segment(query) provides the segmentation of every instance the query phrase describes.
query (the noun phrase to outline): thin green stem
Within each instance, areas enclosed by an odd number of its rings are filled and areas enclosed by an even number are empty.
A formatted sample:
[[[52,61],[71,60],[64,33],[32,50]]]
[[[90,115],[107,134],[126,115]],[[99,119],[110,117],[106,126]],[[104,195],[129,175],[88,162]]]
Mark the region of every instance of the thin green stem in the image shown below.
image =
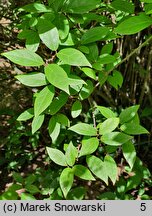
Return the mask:
[[[119,66],[126,61],[130,59],[130,57],[134,55],[136,53],[143,47],[147,45],[147,43],[151,41],[152,40],[152,36],[149,37],[149,38],[138,47],[135,49],[121,61],[116,65],[114,65],[116,66],[105,73],[108,75]],[[98,82],[95,87],[95,88],[99,86],[101,84]]]

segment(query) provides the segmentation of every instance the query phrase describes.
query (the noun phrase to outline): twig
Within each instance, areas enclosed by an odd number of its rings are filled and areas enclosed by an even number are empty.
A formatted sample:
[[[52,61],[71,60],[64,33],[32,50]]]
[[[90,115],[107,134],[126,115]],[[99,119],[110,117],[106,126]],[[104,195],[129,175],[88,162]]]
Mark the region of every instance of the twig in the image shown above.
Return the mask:
[[[115,67],[106,72],[107,76],[108,75],[119,66],[126,61],[130,59],[130,57],[134,55],[136,53],[143,47],[147,45],[147,43],[151,41],[152,40],[152,36],[149,37],[149,38],[138,47],[135,49],[121,61],[116,65],[114,66]],[[95,86],[94,88],[96,88],[100,85],[99,81]]]
[[[92,103],[92,98],[90,97],[89,96],[88,101],[92,110],[92,114],[93,122],[94,127],[96,128],[96,120],[94,110],[95,108],[93,102]]]

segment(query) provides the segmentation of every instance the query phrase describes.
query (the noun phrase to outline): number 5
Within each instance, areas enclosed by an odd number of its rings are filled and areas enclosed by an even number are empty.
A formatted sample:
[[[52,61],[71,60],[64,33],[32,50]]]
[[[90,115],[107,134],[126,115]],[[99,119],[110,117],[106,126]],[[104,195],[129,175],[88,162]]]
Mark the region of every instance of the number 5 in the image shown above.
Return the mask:
[[[146,209],[146,203],[141,203],[140,209],[141,211],[145,211]]]

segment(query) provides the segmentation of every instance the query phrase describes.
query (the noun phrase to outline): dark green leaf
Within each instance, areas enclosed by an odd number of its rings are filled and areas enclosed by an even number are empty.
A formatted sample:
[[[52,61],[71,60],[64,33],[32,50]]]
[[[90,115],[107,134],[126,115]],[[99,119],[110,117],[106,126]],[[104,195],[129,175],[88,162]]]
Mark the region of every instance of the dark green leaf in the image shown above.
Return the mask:
[[[122,74],[118,71],[115,70],[112,75],[109,75],[107,80],[117,91],[120,86],[121,89],[123,82],[123,78]]]
[[[75,165],[73,168],[74,175],[75,175],[80,178],[85,180],[89,180],[94,181],[95,179],[91,173],[88,168],[82,165]]]
[[[116,193],[110,192],[106,192],[101,194],[97,197],[101,200],[116,200],[117,198],[115,194]]]
[[[81,43],[83,44],[87,44],[101,40],[106,37],[106,36],[109,31],[109,29],[105,27],[96,27],[92,28],[87,31],[84,34],[81,39]]]
[[[52,12],[52,9],[48,7],[47,7],[43,4],[37,3],[33,3],[31,4],[26,5],[20,9],[27,11],[25,12],[43,13],[48,12]]]
[[[93,84],[91,80],[87,80],[86,83],[82,88],[79,94],[80,99],[83,100],[89,97],[92,93],[94,89],[94,88]]]
[[[116,60],[115,56],[111,55],[106,53],[107,54],[104,54],[100,55],[97,62],[101,64],[108,64],[116,62]]]
[[[83,200],[84,197],[86,193],[86,189],[84,187],[80,186],[81,187],[78,187],[71,189],[67,196],[67,200]]]
[[[55,98],[52,102],[49,108],[49,113],[52,115],[56,114],[66,103],[68,99],[68,94],[64,93],[66,92],[61,92],[58,97]]]
[[[101,87],[105,82],[106,82],[108,78],[108,74],[106,72],[100,71],[98,77],[98,79]],[[97,64],[98,64],[98,63],[97,62]],[[93,65],[93,67],[94,67],[94,66]]]
[[[133,12],[134,14],[134,8],[135,8],[133,3],[128,1],[129,0],[114,0],[111,4],[112,7],[117,10],[132,14]]]
[[[44,44],[50,49],[54,51],[56,51],[58,49],[59,43],[59,34],[57,29],[49,20],[43,19],[45,20],[41,19],[40,18],[38,25],[38,29],[39,35]]]
[[[56,115],[56,119],[59,124],[60,122],[60,124],[65,126],[68,127],[70,126],[70,122],[67,116],[61,113],[59,113]]]
[[[57,28],[59,32],[59,36],[61,40],[63,40],[68,36],[69,32],[69,23],[67,17],[62,14],[57,14],[55,18],[54,23]]]
[[[125,109],[121,112],[119,117],[120,119],[120,123],[122,124],[129,121],[134,118],[139,108],[139,105],[136,105],[129,107]]]
[[[133,122],[134,123],[129,122],[124,124],[119,128],[122,130],[122,131],[128,134],[132,135],[145,134],[149,133],[145,128],[138,124],[136,124]]]
[[[92,1],[85,0],[81,1],[77,0],[69,0],[65,2],[64,9],[62,9],[66,12],[80,14],[88,12],[91,10],[95,9],[98,4],[100,4],[100,0],[90,0]]]

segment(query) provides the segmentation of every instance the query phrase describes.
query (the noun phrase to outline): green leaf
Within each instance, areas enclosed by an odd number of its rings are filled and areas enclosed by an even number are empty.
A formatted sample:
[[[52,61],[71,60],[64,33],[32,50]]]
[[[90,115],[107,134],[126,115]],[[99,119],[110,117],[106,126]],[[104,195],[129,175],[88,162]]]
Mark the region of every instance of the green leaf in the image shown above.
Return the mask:
[[[90,54],[86,55],[88,60],[91,62],[93,62],[93,63],[97,61],[99,53],[99,49],[96,43],[90,43],[92,44],[87,44],[87,46],[89,49],[89,53]]]
[[[95,27],[90,29],[84,33],[81,39],[81,43],[83,44],[87,44],[101,40],[106,37],[106,36],[109,31],[109,29],[105,27]]]
[[[96,128],[95,128],[91,125],[84,123],[79,123],[69,128],[69,130],[73,131],[81,135],[92,136],[96,136],[97,131]]]
[[[73,104],[71,110],[71,116],[74,118],[78,117],[81,113],[82,109],[82,105],[80,101],[78,100],[76,100]]]
[[[5,192],[1,194],[0,199],[1,200],[6,200],[4,201],[9,200],[17,200],[19,198],[17,192],[15,191],[22,189],[23,188],[22,185],[16,184],[12,184]]]
[[[28,4],[21,8],[21,9],[26,11],[27,12],[39,13],[52,12],[52,9],[48,7],[47,8],[44,4],[36,3],[31,3],[33,4]]]
[[[116,60],[115,56],[111,55],[106,53],[107,54],[104,54],[100,55],[97,62],[101,64],[108,64],[116,62]]]
[[[35,174],[29,174],[25,179],[25,183],[24,181],[25,185],[30,185],[34,183],[35,181],[36,183],[37,177]]]
[[[26,185],[25,188],[30,194],[35,194],[40,193],[40,191],[37,186],[33,185]]]
[[[121,112],[119,117],[120,119],[120,123],[123,124],[126,122],[127,122],[134,118],[139,108],[139,105],[135,105],[130,107],[129,107],[125,109]]]
[[[69,33],[67,38],[66,39],[66,40],[60,42],[60,45],[63,46],[73,46],[77,43],[78,39],[75,34],[71,33]]]
[[[35,116],[39,116],[51,103],[54,96],[55,92],[54,86],[50,85],[49,85],[44,88],[37,94],[34,105],[34,110]]]
[[[67,48],[60,50],[57,55],[58,58],[65,64],[76,66],[87,66],[91,67],[91,65],[83,53],[76,49],[72,48]]]
[[[108,178],[107,171],[104,165],[104,162],[102,160],[95,156],[87,156],[87,164],[89,168],[93,173],[96,176],[100,179],[103,180],[108,186]]]
[[[79,157],[86,155],[88,155],[94,153],[97,149],[99,145],[99,140],[96,138],[94,137],[90,138],[86,137],[84,138],[83,138],[82,142],[82,146],[80,150]]]
[[[65,198],[66,198],[67,195],[71,188],[73,184],[74,177],[73,172],[71,168],[65,168],[62,172],[60,176],[60,181],[59,179],[61,189],[63,193]]]
[[[36,52],[38,48],[40,43],[40,39],[38,33],[36,32],[32,32],[31,36],[30,37],[26,39],[26,41],[25,45],[27,49],[31,51]]]
[[[80,14],[88,12],[91,10],[95,9],[98,4],[100,4],[100,0],[93,0],[89,1],[85,0],[81,1],[77,0],[68,0],[67,2],[66,0],[63,10],[66,12]]]
[[[132,142],[130,141],[127,142],[122,145],[122,149],[124,157],[128,163],[131,169],[132,169],[136,160],[136,151],[134,146]]]
[[[49,108],[49,113],[52,115],[56,114],[66,103],[68,99],[68,94],[64,93],[66,92],[61,92],[58,97],[55,98],[52,102]]]
[[[89,68],[85,67],[87,68],[81,68],[81,69],[85,74],[87,76],[93,79],[94,80],[96,80],[96,74],[94,70],[90,68]]]
[[[101,54],[101,55],[104,54],[110,54],[112,52],[113,48],[113,42],[109,42],[111,43],[106,44],[102,47]]]
[[[65,126],[68,127],[70,126],[70,122],[67,116],[61,113],[59,113],[56,115],[56,119],[59,124],[60,122],[60,124]]]
[[[31,119],[34,115],[34,109],[32,108],[30,108],[26,110],[18,116],[17,121],[25,121]]]
[[[60,151],[60,150],[48,147],[46,147],[47,152],[51,160],[55,163],[61,166],[67,166],[66,159],[65,155]]]
[[[37,87],[47,85],[47,80],[46,82],[45,75],[42,73],[36,72],[32,72],[32,73],[20,75],[15,76],[15,78],[21,82],[23,84],[27,86],[33,87]]]
[[[104,159],[104,165],[107,172],[108,177],[110,178],[113,183],[113,185],[115,184],[118,174],[117,166],[114,160],[110,155],[106,155]]]
[[[75,175],[80,178],[85,180],[89,180],[94,181],[95,179],[91,173],[88,168],[82,165],[75,165],[73,168],[74,175]]]
[[[116,33],[124,35],[129,35],[137,33],[150,26],[151,24],[152,26],[152,18],[148,16],[147,16],[143,13],[139,14],[141,15],[131,17],[127,19],[122,22],[116,27],[115,32]]]
[[[97,197],[101,200],[117,200],[117,198],[115,194],[116,193],[110,192],[105,192],[101,194]]]
[[[132,14],[133,12],[134,14],[134,8],[135,8],[133,3],[126,0],[114,0],[111,4],[112,7],[117,10]]]
[[[94,89],[94,86],[91,80],[87,80],[86,83],[82,88],[79,94],[80,99],[83,100],[89,97],[92,93]]]
[[[115,118],[116,116],[116,114],[110,109],[106,107],[102,106],[97,106],[97,110],[98,108],[100,112],[105,118]]]
[[[106,134],[101,137],[101,141],[106,144],[108,145],[115,146],[119,146],[125,143],[134,137],[128,135],[121,132],[112,132],[107,134]]]
[[[128,122],[130,123],[126,123],[121,126],[120,129],[124,132],[128,134],[133,135],[145,134],[149,133],[145,128],[138,124],[136,124],[133,122],[134,123]]]
[[[49,134],[52,140],[52,144],[53,142],[54,144],[57,139],[60,133],[60,123],[58,123],[57,118],[56,116],[52,116],[49,122],[48,128],[49,130]]]
[[[83,200],[84,197],[86,193],[86,189],[84,187],[80,186],[81,187],[78,187],[71,189],[67,196],[67,200]]]
[[[23,184],[24,184],[24,179],[21,175],[20,173],[14,172],[13,173],[13,179],[17,182]]]
[[[36,198],[32,195],[28,193],[21,193],[20,198],[21,196],[21,200],[36,200]]]
[[[108,119],[101,123],[99,123],[99,134],[102,135],[106,134],[111,132],[117,128],[119,124],[119,118],[113,117],[112,118],[108,118]]]
[[[148,3],[152,3],[152,0],[140,0],[141,2]]]
[[[39,46],[40,40],[38,33],[32,30],[24,30],[18,34],[18,38],[21,39],[26,39],[26,43],[25,44],[27,49],[32,51],[35,52],[36,52]]]
[[[50,49],[54,51],[56,51],[58,49],[59,43],[59,34],[57,29],[49,20],[45,19],[39,19],[38,26],[38,32],[41,39],[46,46]]]
[[[101,87],[102,87],[105,82],[106,82],[108,78],[108,74],[104,71],[100,71],[98,77],[99,82]],[[98,64],[97,62],[96,64]],[[101,65],[101,64],[100,63],[100,65]]]
[[[44,121],[44,115],[40,115],[38,116],[33,118],[32,125],[32,134],[34,134],[38,129],[39,131],[39,129],[42,125]]]
[[[67,74],[59,65],[55,64],[50,64],[45,67],[45,73],[48,80],[52,85],[68,93],[69,95],[69,79]]]
[[[143,173],[144,167],[142,162],[136,157],[136,161],[135,161],[133,169],[134,175],[127,179],[127,181],[126,192],[132,189],[133,189],[137,188],[138,184],[139,186],[143,178]]]
[[[59,1],[53,0],[48,0],[49,6],[51,6],[52,7],[54,11],[59,12],[62,8],[65,1],[66,0],[57,0]]]
[[[75,163],[75,161],[78,155],[78,151],[76,147],[74,146],[73,146],[72,142],[70,142],[66,150],[65,157],[66,155],[66,161],[69,166],[73,166]]]
[[[121,89],[123,82],[123,78],[122,74],[118,71],[115,70],[112,75],[109,75],[107,80],[110,84],[111,85],[117,90],[118,90],[119,86]]]
[[[67,17],[62,14],[57,14],[53,23],[54,23],[57,28],[59,32],[59,36],[61,40],[63,40],[68,36],[69,32],[69,23]]]
[[[86,54],[89,54],[89,48],[86,46],[82,46],[84,45],[78,47],[80,51]]]
[[[79,85],[77,86],[82,85],[87,83],[78,76],[69,74],[69,84],[70,86],[74,86]]]
[[[43,60],[39,55],[34,52],[27,49],[15,49],[17,50],[8,51],[10,52],[2,53],[3,57],[4,56],[14,63],[17,64],[24,66],[40,66],[44,64]]]

